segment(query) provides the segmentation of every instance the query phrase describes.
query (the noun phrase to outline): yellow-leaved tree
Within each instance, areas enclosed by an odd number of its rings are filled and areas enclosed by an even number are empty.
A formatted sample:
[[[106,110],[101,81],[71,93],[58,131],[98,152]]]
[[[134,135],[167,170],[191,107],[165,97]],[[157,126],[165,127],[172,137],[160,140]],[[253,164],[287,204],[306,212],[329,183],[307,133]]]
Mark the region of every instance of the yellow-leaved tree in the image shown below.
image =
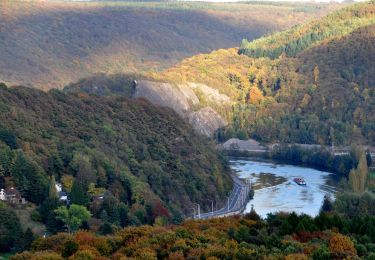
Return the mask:
[[[364,150],[360,150],[362,151],[359,151],[359,160],[358,165],[356,169],[352,169],[349,174],[349,182],[351,186],[353,191],[359,193],[363,193],[365,190],[367,181],[368,173],[368,169],[366,155]]]

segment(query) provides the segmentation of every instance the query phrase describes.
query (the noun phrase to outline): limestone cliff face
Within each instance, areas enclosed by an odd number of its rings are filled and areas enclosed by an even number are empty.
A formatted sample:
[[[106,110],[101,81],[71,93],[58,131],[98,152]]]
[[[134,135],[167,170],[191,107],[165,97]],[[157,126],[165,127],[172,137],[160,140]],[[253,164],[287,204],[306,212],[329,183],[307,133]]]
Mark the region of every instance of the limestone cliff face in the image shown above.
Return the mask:
[[[196,130],[202,134],[208,136],[212,136],[215,132],[217,130],[227,125],[227,123],[215,110],[210,107],[205,107],[195,112],[191,112],[189,115],[189,122],[193,127]]]
[[[193,111],[193,107],[201,105],[199,99],[193,90],[198,89],[202,92],[206,99],[215,103],[221,104],[231,102],[228,96],[221,94],[216,90],[206,85],[202,84],[191,83],[175,85],[169,83],[153,82],[154,81],[140,80],[136,85],[134,94],[134,98],[144,98],[148,100],[152,103],[158,106],[163,106],[171,108],[192,125],[195,130],[199,133],[208,136],[212,136],[215,132],[217,130],[227,125],[226,120],[219,115],[215,110],[208,106],[201,108],[197,111]]]

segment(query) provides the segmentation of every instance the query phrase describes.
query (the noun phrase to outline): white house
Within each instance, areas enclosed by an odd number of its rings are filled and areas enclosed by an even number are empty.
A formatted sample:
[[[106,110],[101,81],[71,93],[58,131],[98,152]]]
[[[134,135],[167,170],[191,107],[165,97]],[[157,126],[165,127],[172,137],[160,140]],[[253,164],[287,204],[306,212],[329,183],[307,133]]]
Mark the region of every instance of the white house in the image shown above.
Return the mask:
[[[56,182],[55,186],[59,199],[59,200],[63,201],[68,202],[68,194],[66,192],[62,191],[62,185],[63,184],[59,183]]]
[[[0,200],[5,201],[6,199],[6,195],[4,189],[2,188],[0,192]]]
[[[62,185],[63,184],[56,182],[55,186],[57,193],[58,193],[62,191]]]
[[[14,204],[25,204],[26,202],[25,198],[22,197],[20,193],[16,188],[12,187],[11,188],[1,189],[0,194],[0,200],[7,201]]]

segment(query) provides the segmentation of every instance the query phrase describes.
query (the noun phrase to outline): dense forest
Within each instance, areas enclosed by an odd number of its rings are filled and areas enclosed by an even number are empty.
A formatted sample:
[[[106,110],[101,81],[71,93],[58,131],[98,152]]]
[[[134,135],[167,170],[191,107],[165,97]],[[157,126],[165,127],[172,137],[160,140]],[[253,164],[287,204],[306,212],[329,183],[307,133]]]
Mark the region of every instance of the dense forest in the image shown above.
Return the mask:
[[[259,217],[254,209],[243,216],[236,216],[203,220],[186,220],[181,224],[173,225],[158,221],[153,224],[116,230],[105,227],[96,232],[92,230],[88,231],[84,225],[77,231],[84,218],[89,218],[89,213],[79,206],[74,204],[70,206],[69,210],[65,207],[60,207],[54,211],[58,218],[68,225],[68,232],[56,234],[46,238],[40,237],[35,239],[29,230],[23,233],[18,225],[13,225],[18,221],[12,214],[12,209],[7,211],[0,207],[4,224],[10,226],[6,241],[13,241],[15,247],[25,251],[12,256],[11,260],[38,259],[125,259],[129,258],[142,259],[278,259],[302,260],[313,259],[319,260],[326,259],[375,259],[375,201],[373,176],[368,172],[366,155],[364,150],[358,147],[353,149],[351,156],[353,160],[352,169],[347,177],[342,179],[342,189],[336,195],[335,201],[328,197],[324,197],[319,215],[313,217],[303,214],[287,213],[281,212],[269,214],[263,219]],[[274,157],[295,160],[303,154],[295,148],[291,147],[283,152],[279,150]],[[72,221],[72,216],[80,216],[81,222]]]
[[[361,197],[340,198],[334,205],[328,198],[324,203],[320,214],[314,218],[305,215],[287,214],[270,214],[264,221],[253,211],[243,217],[239,216],[206,220],[189,220],[178,226],[146,226],[126,228],[110,236],[99,236],[93,233],[85,231],[80,231],[74,234],[62,233],[46,238],[39,238],[32,243],[31,250],[14,256],[11,260],[38,259],[61,259],[65,258],[74,259],[125,259],[129,258],[142,259],[268,259],[283,259],[300,260],[314,259],[318,260],[327,259],[375,259],[375,218],[363,211],[363,207],[369,207],[375,200],[372,195],[366,194]],[[350,210],[356,210],[356,216],[352,217],[345,215]],[[340,205],[346,203],[353,205],[351,209],[344,208]],[[355,200],[362,202],[356,206]]]
[[[332,38],[338,38],[347,35],[356,30],[362,27],[373,24],[375,20],[374,14],[375,10],[373,4],[363,5],[361,8],[353,7],[334,12],[326,16],[322,21],[318,20],[302,25],[297,26],[287,31],[273,34],[267,37],[263,37],[250,42],[246,40],[243,41],[239,50],[239,54],[245,54],[254,58],[267,57],[272,59],[276,59],[281,55],[285,55],[289,57],[295,57],[302,51]]]
[[[25,199],[39,206],[32,213],[34,219],[45,223],[49,232],[54,233],[64,227],[53,211],[64,204],[56,196],[55,183],[61,183],[64,191],[69,193],[70,203],[88,207],[92,216],[85,225],[102,228],[105,223],[107,228],[150,223],[157,221],[178,223],[184,217],[192,213],[191,207],[198,201],[205,208],[209,208],[207,198],[214,199],[220,204],[231,189],[230,170],[225,160],[216,152],[213,144],[208,140],[198,135],[171,110],[152,106],[146,100],[130,100],[123,97],[102,98],[81,94],[68,94],[55,90],[46,93],[41,91],[23,87],[8,88],[1,84],[0,92],[0,187],[15,187]]]
[[[233,103],[217,110],[232,123],[218,134],[218,140],[222,141],[234,136],[241,138],[253,138],[263,142],[308,143],[344,145],[349,144],[375,144],[374,108],[375,80],[374,50],[375,32],[375,1],[343,8],[319,20],[245,44],[239,49],[220,50],[207,54],[201,54],[185,60],[178,65],[158,74],[151,74],[155,79],[178,82],[187,81],[204,83],[231,97]],[[252,49],[257,47],[277,52],[281,49],[281,53],[254,55]],[[293,53],[288,53],[290,43],[294,49]],[[324,36],[315,38],[314,33]],[[311,36],[316,40],[305,40]]]

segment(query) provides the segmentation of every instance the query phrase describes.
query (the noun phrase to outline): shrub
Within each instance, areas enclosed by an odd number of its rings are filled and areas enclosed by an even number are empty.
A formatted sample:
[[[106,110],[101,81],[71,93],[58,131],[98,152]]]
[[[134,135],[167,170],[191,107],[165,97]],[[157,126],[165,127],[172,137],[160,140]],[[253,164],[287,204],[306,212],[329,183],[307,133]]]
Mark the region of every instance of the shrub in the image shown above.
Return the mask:
[[[14,260],[63,260],[63,257],[62,257],[58,254],[54,252],[48,251],[41,251],[39,252],[33,253],[29,252],[25,252],[20,254],[16,254],[9,259]]]
[[[65,257],[65,258],[70,256],[77,252],[77,251],[79,247],[78,243],[72,240],[69,240],[64,243],[62,252],[62,256]]]
[[[326,246],[322,246],[313,252],[312,257],[313,260],[329,260],[331,259],[329,250],[328,249]]]
[[[336,233],[330,238],[329,245],[330,252],[338,256],[353,256],[357,254],[357,252],[354,246],[354,244],[349,237],[343,235],[338,233]]]
[[[308,257],[304,254],[290,254],[286,256],[285,259],[286,260],[308,260]]]
[[[42,221],[42,217],[38,210],[36,209],[34,209],[31,213],[31,220],[38,222],[41,222]]]

